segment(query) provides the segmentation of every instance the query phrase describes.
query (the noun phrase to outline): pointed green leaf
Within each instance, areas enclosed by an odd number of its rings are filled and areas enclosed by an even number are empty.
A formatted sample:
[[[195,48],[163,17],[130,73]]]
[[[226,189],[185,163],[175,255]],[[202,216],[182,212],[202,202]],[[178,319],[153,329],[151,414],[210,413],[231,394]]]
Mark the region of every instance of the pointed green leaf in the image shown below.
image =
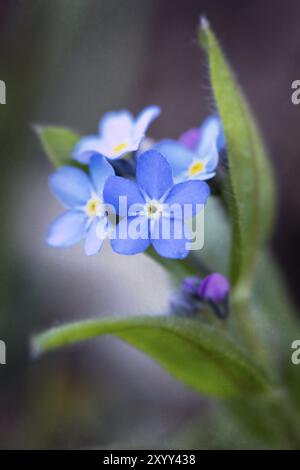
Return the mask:
[[[250,358],[218,330],[198,321],[178,318],[164,317],[133,317],[129,318],[122,318],[98,319],[78,322],[50,330],[37,336],[33,340],[33,350],[37,355],[67,344],[74,343],[105,334],[111,334],[125,341],[149,355],[175,377],[190,387],[207,395],[220,396],[232,396],[244,394],[265,393],[270,390],[270,385],[264,372],[253,364]]]
[[[79,139],[79,135],[72,131],[68,129],[62,127],[48,126],[35,126],[34,128],[40,140],[44,150],[52,164],[57,168],[66,165],[75,163],[72,160],[72,151],[75,145]]]
[[[206,52],[208,58],[211,83],[217,107],[223,123],[227,145],[229,170],[224,192],[230,210],[232,223],[232,244],[231,267],[232,281],[234,285],[247,285],[252,275],[258,250],[269,235],[272,224],[274,209],[274,186],[272,173],[264,145],[248,105],[235,79],[231,69],[224,57],[218,42],[207,21],[203,19],[201,24],[200,33],[200,41]]]

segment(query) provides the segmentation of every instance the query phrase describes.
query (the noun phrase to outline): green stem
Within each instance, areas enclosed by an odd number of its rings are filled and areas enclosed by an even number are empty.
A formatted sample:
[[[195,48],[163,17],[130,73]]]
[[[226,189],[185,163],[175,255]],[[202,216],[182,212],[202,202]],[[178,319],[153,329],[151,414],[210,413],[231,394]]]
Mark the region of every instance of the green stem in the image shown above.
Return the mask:
[[[235,289],[232,298],[232,320],[236,325],[237,331],[241,338],[243,345],[247,347],[252,354],[254,359],[258,363],[267,368],[271,367],[267,353],[262,342],[261,341],[254,323],[251,308],[251,289],[247,286],[240,286]]]
[[[235,323],[235,327],[241,339],[242,346],[246,346],[251,353],[255,362],[263,366],[268,370],[272,367],[269,357],[266,351],[255,326],[251,312],[251,288],[248,283],[236,287],[233,293],[231,309],[233,314],[231,320]],[[276,389],[269,399],[269,413],[277,422],[279,427],[283,432],[286,437],[286,442],[288,446],[295,449],[300,447],[300,435],[299,416],[287,391],[278,390]],[[194,276],[192,275],[204,276],[210,272],[208,268],[197,258],[191,253],[189,257],[183,260],[174,260],[160,257],[153,248],[147,250],[147,255],[167,270],[177,284],[179,284],[185,276]]]
[[[187,258],[183,259],[172,259],[164,258],[158,255],[156,251],[151,247],[147,250],[146,254],[156,262],[166,269],[176,283],[177,285],[182,281],[184,277],[189,276],[201,276],[205,275],[209,273],[208,267],[197,258],[191,254]]]

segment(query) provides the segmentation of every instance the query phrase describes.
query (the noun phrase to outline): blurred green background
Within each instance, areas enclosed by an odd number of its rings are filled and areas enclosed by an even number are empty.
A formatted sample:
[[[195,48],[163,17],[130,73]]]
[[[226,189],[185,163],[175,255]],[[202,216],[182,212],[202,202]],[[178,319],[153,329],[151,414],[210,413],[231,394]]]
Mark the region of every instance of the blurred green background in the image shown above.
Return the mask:
[[[0,366],[0,448],[138,447],[142,448],[199,447],[242,447],[251,444],[251,438],[228,421],[217,404],[186,389],[140,353],[112,338],[105,338],[54,353],[37,361],[29,358],[29,338],[33,333],[68,320],[98,315],[157,314],[165,309],[171,289],[164,273],[143,255],[128,258],[113,255],[108,247],[96,259],[85,258],[81,247],[63,251],[49,249],[43,241],[47,226],[60,209],[48,190],[47,177],[51,169],[31,128],[33,123],[66,125],[82,133],[95,133],[100,116],[108,110],[128,108],[135,114],[147,104],[159,104],[164,112],[151,128],[150,134],[155,138],[176,137],[185,130],[196,125],[214,109],[205,59],[197,44],[196,31],[199,15],[206,14],[221,40],[257,116],[268,145],[277,174],[279,193],[279,211],[273,245],[295,300],[299,303],[300,293],[298,286],[300,255],[298,244],[300,234],[298,177],[300,165],[299,108],[291,103],[291,82],[299,77],[300,44],[299,37],[300,3],[296,0],[255,0],[251,2],[206,0],[52,0],[0,1],[0,79],[5,81],[7,89],[7,105],[0,105],[1,178],[0,311],[0,338],[7,343],[7,366]]]

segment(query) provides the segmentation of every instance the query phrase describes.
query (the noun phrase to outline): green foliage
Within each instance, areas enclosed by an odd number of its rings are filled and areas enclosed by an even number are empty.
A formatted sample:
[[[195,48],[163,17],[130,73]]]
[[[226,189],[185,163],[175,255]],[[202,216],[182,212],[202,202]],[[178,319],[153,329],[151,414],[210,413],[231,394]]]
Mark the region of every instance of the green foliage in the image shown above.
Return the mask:
[[[266,374],[252,363],[244,352],[217,330],[196,320],[165,317],[141,317],[122,319],[100,319],[78,322],[53,329],[34,338],[33,345],[34,351],[39,354],[61,346],[105,334],[112,334],[127,342],[151,356],[174,376],[189,386],[202,393],[215,396],[232,396],[256,393],[266,393],[271,389]]]
[[[201,23],[200,40],[208,58],[212,89],[223,124],[226,138],[228,158],[228,172],[222,190],[222,200],[211,197],[205,210],[205,241],[203,250],[199,253],[193,251],[186,260],[171,260],[159,257],[154,250],[148,250],[147,254],[164,267],[178,285],[186,275],[203,276],[209,272],[217,271],[231,277],[233,287],[230,318],[223,324],[217,322],[213,326],[204,322],[200,315],[192,319],[166,316],[162,317],[107,318],[82,321],[52,329],[33,338],[33,351],[38,355],[57,348],[106,334],[113,335],[146,353],[177,379],[199,392],[210,396],[226,398],[224,404],[227,408],[223,426],[227,429],[227,416],[231,417],[233,430],[246,429],[257,440],[257,445],[263,447],[267,441],[276,447],[279,443],[296,447],[300,441],[296,406],[300,407],[298,398],[300,387],[295,370],[290,367],[284,372],[291,338],[299,329],[279,274],[270,255],[263,249],[272,228],[275,195],[273,178],[266,150],[248,105],[239,87],[214,35],[207,22]],[[57,167],[67,164],[76,164],[71,158],[71,153],[80,136],[64,128],[46,126],[35,129],[51,162]],[[235,421],[240,423],[236,429]]]
[[[223,123],[227,144],[229,172],[223,193],[230,210],[232,226],[232,244],[231,271],[233,284],[245,288],[251,279],[258,251],[269,234],[272,223],[274,208],[274,188],[272,174],[264,145],[246,101],[235,80],[232,72],[224,57],[217,41],[206,20],[201,22],[200,39],[208,58],[211,83],[217,107]]]
[[[74,164],[75,163],[71,156],[72,151],[75,145],[79,139],[79,135],[72,131],[68,129],[62,127],[50,126],[35,126],[34,128],[41,142],[43,148],[51,163],[57,168],[66,165]]]

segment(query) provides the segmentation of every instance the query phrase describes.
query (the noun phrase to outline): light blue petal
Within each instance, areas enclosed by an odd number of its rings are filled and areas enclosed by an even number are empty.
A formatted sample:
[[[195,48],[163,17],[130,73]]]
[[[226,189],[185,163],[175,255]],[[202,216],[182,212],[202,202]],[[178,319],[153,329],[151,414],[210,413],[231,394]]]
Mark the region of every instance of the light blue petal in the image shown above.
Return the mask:
[[[203,172],[191,177],[187,172],[184,172],[178,175],[174,180],[175,183],[177,184],[182,182],[186,182],[191,180],[193,181],[195,180],[204,181],[208,180],[212,178],[216,175],[216,172],[215,171],[211,172],[203,171]]]
[[[60,216],[53,222],[49,228],[46,240],[49,245],[55,247],[69,247],[74,245],[78,242],[85,236],[87,219],[86,215],[83,212],[69,211]]]
[[[79,162],[85,164],[89,163],[91,156],[96,153],[103,154],[105,149],[101,140],[98,136],[88,136],[81,138],[74,148],[72,154],[74,159]]]
[[[225,149],[226,145],[226,142],[224,130],[222,124],[221,125],[221,129],[219,134],[217,138],[217,147],[219,152],[224,149]]]
[[[91,195],[92,189],[91,183],[89,178],[85,172],[77,168],[69,166],[61,168],[49,176],[49,187],[57,198],[68,207],[73,208],[85,204]]]
[[[105,204],[110,205],[114,207],[117,214],[124,216],[128,214],[129,208],[133,205],[140,205],[142,208],[145,204],[145,200],[142,195],[139,188],[136,183],[130,180],[121,177],[115,176],[111,176],[106,182],[104,187],[103,196]],[[125,201],[124,197],[128,198]]]
[[[209,173],[214,171],[216,168],[218,164],[219,158],[219,153],[217,149],[216,143],[212,143],[211,147],[208,150],[206,157],[209,158],[205,166],[205,173]]]
[[[204,122],[200,128],[200,136],[199,143],[195,151],[198,155],[201,158],[205,157],[211,150],[213,144],[217,146],[217,139],[220,133],[221,129],[221,122],[219,116],[209,116]]]
[[[205,181],[210,179],[214,177],[216,174],[216,172],[214,171],[211,172],[205,171],[194,177],[193,176],[193,180]]]
[[[160,256],[168,258],[179,259],[183,259],[188,255],[189,251],[186,245],[191,241],[190,234],[188,227],[184,225],[183,220],[175,220],[173,219],[169,220],[170,228],[169,234],[167,229],[163,229],[164,219],[165,218],[161,218],[157,224],[156,228],[151,234],[151,241],[154,248]],[[165,237],[167,233],[169,236]]]
[[[216,173],[216,168],[218,164],[219,159],[219,155],[214,144],[210,153],[205,156],[205,158],[201,158],[197,157],[194,159],[192,163],[196,163],[198,161],[204,161],[205,167],[203,171],[192,176],[189,173],[188,168],[186,168],[182,171],[177,173],[174,177],[174,183],[178,183],[191,180],[201,180],[205,181],[214,177]]]
[[[150,244],[148,226],[148,220],[144,217],[129,217],[122,220],[116,227],[113,233],[111,241],[111,245],[113,249],[117,253],[127,255],[132,255],[143,252],[148,248]],[[135,224],[136,228],[140,223],[143,237],[133,238],[130,229],[131,223]]]
[[[177,174],[174,178],[174,183],[177,184],[183,182],[185,182],[191,180],[191,178],[187,170],[186,170],[182,172]],[[194,179],[196,179],[195,177]]]
[[[99,132],[101,137],[110,145],[116,142],[124,140],[126,141],[131,136],[134,124],[134,121],[131,113],[126,110],[122,110],[120,111],[115,111],[106,113],[99,123]]]
[[[98,219],[96,230],[97,237],[101,239],[101,240],[105,240],[108,237],[109,233],[111,230],[112,225],[107,216],[100,219],[101,220]]]
[[[177,142],[173,140],[167,139],[160,142],[155,146],[155,150],[161,153],[168,161],[171,166],[174,178],[180,173],[188,169],[190,165],[195,157],[195,153]]]
[[[173,184],[172,171],[170,166],[165,157],[155,150],[152,149],[145,152],[140,156],[137,162],[136,178],[138,185],[146,194],[150,199],[159,199],[171,188]]]
[[[91,179],[96,193],[97,195],[102,196],[104,185],[107,179],[115,174],[114,170],[108,162],[102,155],[98,155],[94,154],[91,159],[89,167]]]
[[[157,106],[152,105],[146,108],[140,113],[136,119],[134,127],[134,139],[141,140],[142,138],[145,134],[147,129],[153,120],[157,118],[160,114],[161,113],[161,109]]]
[[[97,229],[99,224],[100,224],[107,227],[107,221],[106,217],[102,217],[104,218],[100,221],[97,219],[94,220],[91,225],[86,236],[85,243],[85,254],[88,256],[96,255],[100,250],[102,246],[104,239],[105,238],[100,238],[97,233],[98,231]]]
[[[113,148],[114,146],[120,143],[120,141],[125,140],[125,138],[123,139],[120,137],[118,141],[119,142],[115,142],[115,145],[111,145],[110,147],[105,147],[103,153],[109,160],[117,160],[121,158],[125,155],[127,155],[137,150],[139,146],[140,142],[138,141],[131,141],[131,143],[128,139],[129,142],[123,150],[119,150],[118,152],[114,151]]]
[[[190,215],[195,216],[202,208],[201,206],[205,205],[210,194],[210,189],[207,183],[197,180],[190,180],[185,182],[179,183],[173,186],[165,201],[165,203],[171,206],[174,204],[182,206],[186,205],[190,206]],[[187,212],[189,209],[186,208]],[[181,213],[184,214],[184,211]]]

